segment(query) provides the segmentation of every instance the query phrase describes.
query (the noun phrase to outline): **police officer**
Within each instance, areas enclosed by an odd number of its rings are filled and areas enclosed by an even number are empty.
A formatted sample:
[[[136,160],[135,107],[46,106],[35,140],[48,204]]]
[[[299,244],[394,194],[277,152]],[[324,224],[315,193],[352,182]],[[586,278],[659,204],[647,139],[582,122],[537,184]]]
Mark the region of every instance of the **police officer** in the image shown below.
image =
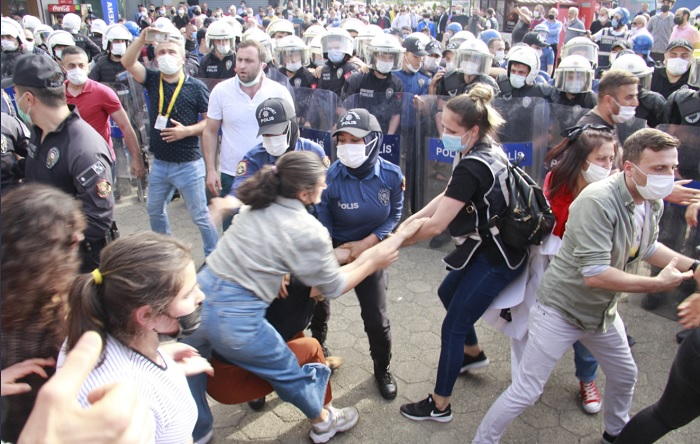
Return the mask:
[[[496,81],[500,89],[500,96],[507,98],[540,97],[550,102],[557,91],[547,83],[535,83],[535,79],[539,73],[539,57],[533,48],[526,46],[515,46],[509,53],[507,59],[507,74],[501,74],[497,77]]]
[[[690,63],[690,67],[688,81],[688,86],[696,89],[695,91],[691,89],[681,89],[671,94],[668,99],[664,109],[663,122],[668,124],[700,126],[700,53],[697,53]]]
[[[651,90],[658,93],[667,98],[674,92],[683,89],[688,88],[689,68],[693,53],[693,46],[688,40],[682,39],[677,39],[669,43],[664,54],[664,65],[656,67],[652,76],[651,86]]]
[[[328,33],[321,37],[321,47],[323,58],[327,60],[321,71],[318,86],[319,89],[329,90],[340,96],[347,79],[357,70],[357,66],[349,61],[353,53],[353,40],[349,33],[344,29],[340,28],[331,28]]]
[[[402,97],[403,87],[401,81],[391,73],[401,67],[405,50],[394,37],[385,34],[374,37],[367,48],[367,57],[366,61],[370,68],[369,73],[356,72],[349,76],[342,90],[341,102],[354,94],[359,94],[355,106],[371,110],[378,120],[383,133],[393,135],[398,133],[401,118],[402,104]]]
[[[120,24],[113,24],[108,27],[103,35],[102,46],[105,53],[97,58],[95,64],[91,70],[89,76],[90,79],[99,82],[113,83],[117,81],[117,76],[126,70],[121,63],[121,59],[127,48],[133,39],[132,35],[124,25]]]
[[[588,59],[580,55],[570,55],[563,58],[560,63],[554,74],[554,86],[557,92],[553,97],[553,103],[569,106],[576,106],[587,109],[593,109],[596,105],[596,95],[591,91],[594,75],[594,71],[590,64]]]
[[[378,120],[365,109],[351,109],[340,118],[333,136],[337,138],[337,148],[338,160],[331,165],[326,176],[327,188],[323,193],[318,212],[319,221],[329,230],[335,247],[349,250],[349,261],[356,259],[364,251],[387,237],[400,221],[403,204],[403,176],[399,167],[379,157],[383,136]],[[369,341],[371,355],[374,362],[374,374],[381,396],[386,399],[394,399],[397,394],[397,384],[390,371],[391,351],[391,341],[390,324],[386,310],[386,271],[381,270],[367,277],[355,289],[360,304],[361,314]]]
[[[237,36],[234,29],[230,24],[223,20],[219,20],[211,24],[207,29],[205,37],[206,46],[210,51],[203,57],[199,69],[199,77],[204,78],[225,79],[232,78],[235,74],[235,60],[236,40],[241,38],[240,32]]]
[[[13,74],[16,61],[21,56],[30,53],[24,49],[25,41],[25,36],[24,31],[20,25],[12,19],[7,17],[2,17],[0,26],[2,51],[0,57],[0,71],[2,79],[11,78]]]
[[[425,48],[427,55],[424,60],[423,65],[420,72],[425,75],[429,78],[432,79],[439,70],[442,59],[442,46],[439,41],[435,40],[431,40],[431,42],[427,44]]]
[[[80,248],[82,255],[81,273],[90,272],[99,265],[99,253],[109,240],[115,236],[116,225],[113,224],[112,163],[106,142],[95,130],[79,117],[75,110],[67,105],[61,70],[57,63],[47,57],[30,54],[20,58],[17,62],[13,79],[4,81],[1,87],[6,88],[8,83],[14,83],[17,107],[34,125],[34,134],[29,145],[25,171],[27,180],[50,184],[74,196],[80,201],[87,220],[87,227]]]
[[[69,46],[75,46],[76,43],[72,36],[68,31],[58,30],[50,33],[46,38],[46,43],[47,51],[51,57],[53,57],[56,62],[60,64],[62,52],[63,49]]]
[[[402,46],[406,51],[402,63],[402,69],[392,73],[401,81],[404,92],[416,95],[427,95],[430,78],[421,72],[424,59],[428,54],[425,50],[425,45],[419,38],[411,36],[403,41]]]
[[[88,36],[80,32],[82,21],[79,15],[72,13],[67,13],[63,19],[63,29],[70,33],[75,42],[75,45],[81,47],[88,55],[89,61],[100,54],[101,50]]]
[[[493,78],[488,75],[491,68],[494,56],[489,51],[488,47],[482,40],[472,39],[463,42],[457,50],[453,69],[447,69],[442,76],[438,74],[434,77],[431,83],[431,90],[434,84],[434,94],[453,97],[469,91],[472,87],[478,83],[484,83],[491,87],[497,96],[500,90],[496,82]]]
[[[598,68],[605,69],[609,68],[612,62],[609,59],[611,48],[614,42],[619,39],[627,40],[630,36],[626,26],[629,21],[629,13],[626,8],[617,8],[612,11],[611,27],[607,27],[602,29],[595,34],[591,35],[590,31],[585,34],[598,44]]]
[[[653,68],[647,66],[646,62],[642,58],[635,54],[622,54],[622,51],[612,65],[612,69],[623,70],[631,73],[638,77],[639,81],[638,88],[638,98],[639,104],[636,108],[635,117],[646,120],[649,127],[656,127],[661,121],[666,100],[659,94],[649,90],[651,83]]]
[[[8,190],[20,184],[23,180],[25,176],[25,160],[27,156],[27,150],[29,143],[30,133],[27,127],[17,118],[2,111],[0,142],[1,150],[1,181],[0,192],[4,193]],[[2,91],[3,95],[6,93]]]
[[[318,84],[318,80],[312,72],[307,68],[310,62],[309,48],[304,43],[302,39],[293,35],[290,35],[277,40],[275,47],[275,61],[279,71],[289,79],[289,83],[295,87],[311,88],[315,89]]]

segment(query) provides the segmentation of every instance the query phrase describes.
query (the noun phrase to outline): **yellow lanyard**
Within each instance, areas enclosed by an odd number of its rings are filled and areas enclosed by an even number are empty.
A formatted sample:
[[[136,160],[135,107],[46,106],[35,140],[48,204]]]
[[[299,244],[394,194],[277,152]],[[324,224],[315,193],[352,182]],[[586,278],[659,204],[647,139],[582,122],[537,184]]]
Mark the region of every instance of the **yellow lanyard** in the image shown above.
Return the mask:
[[[174,107],[175,102],[180,92],[184,82],[185,78],[184,72],[180,77],[176,88],[170,101],[165,117],[168,119]],[[162,116],[164,101],[164,94],[162,73],[160,77],[159,94],[159,107],[158,114]]]

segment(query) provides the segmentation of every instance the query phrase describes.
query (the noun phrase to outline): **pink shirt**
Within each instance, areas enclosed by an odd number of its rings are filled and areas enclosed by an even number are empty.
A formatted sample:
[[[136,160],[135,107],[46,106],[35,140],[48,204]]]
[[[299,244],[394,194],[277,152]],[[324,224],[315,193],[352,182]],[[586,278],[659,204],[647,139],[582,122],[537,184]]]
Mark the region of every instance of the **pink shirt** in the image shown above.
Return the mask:
[[[116,160],[111,138],[110,117],[111,114],[123,108],[115,92],[110,88],[89,78],[81,93],[77,96],[72,96],[66,86],[66,98],[68,104],[74,104],[78,109],[80,116],[84,120],[102,136],[107,143],[113,160]]]
[[[690,23],[686,23],[686,25],[682,26],[678,25],[674,26],[673,30],[669,39],[669,43],[670,42],[676,39],[684,39],[688,40],[691,44],[695,44],[700,43],[700,32],[694,27]]]

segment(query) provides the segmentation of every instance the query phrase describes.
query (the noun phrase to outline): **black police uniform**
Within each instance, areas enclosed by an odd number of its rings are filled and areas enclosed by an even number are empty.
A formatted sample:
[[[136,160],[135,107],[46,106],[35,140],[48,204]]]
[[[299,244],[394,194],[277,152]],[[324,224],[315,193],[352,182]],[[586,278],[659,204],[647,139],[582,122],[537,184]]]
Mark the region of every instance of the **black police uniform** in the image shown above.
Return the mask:
[[[1,122],[0,146],[1,148],[1,181],[0,192],[4,193],[10,189],[20,184],[24,178],[25,160],[30,137],[30,133],[26,126],[21,122],[17,118],[3,112]],[[17,159],[18,155],[21,159]]]
[[[78,32],[78,33],[71,34],[74,40],[76,45],[84,50],[88,56],[88,61],[92,61],[92,59],[98,56],[101,52],[101,48],[94,43],[91,39],[82,33]]]
[[[341,64],[335,64],[329,61],[328,60],[322,69],[321,76],[318,82],[318,89],[330,90],[340,97],[347,79],[357,70],[357,66],[354,64],[349,62],[345,62]]]
[[[597,104],[597,95],[591,91],[583,93],[573,94],[573,98],[569,99],[566,92],[558,91],[552,96],[552,103],[555,104],[575,107],[576,106],[587,109],[593,109]]]
[[[314,89],[318,87],[319,81],[311,71],[307,67],[303,67],[296,71],[292,77],[288,76],[289,71],[284,68],[278,68],[279,72],[288,77],[289,83],[294,87],[312,88]]]
[[[91,79],[100,82],[113,83],[117,81],[117,75],[127,70],[123,66],[120,61],[113,61],[108,52],[97,57],[94,65],[88,76]]]
[[[193,77],[197,77],[199,73],[199,68],[200,68],[198,59],[196,55],[190,52],[186,52],[186,56],[185,61],[184,70],[186,74]]]
[[[651,85],[649,89],[662,95],[666,100],[673,93],[681,89],[696,89],[687,85],[689,74],[689,70],[682,75],[677,82],[671,83],[668,78],[665,67],[656,67],[652,76]]]
[[[520,88],[513,88],[507,75],[508,74],[501,74],[497,77],[496,82],[500,90],[500,97],[507,98],[519,98],[530,97],[534,98],[539,97],[544,98],[547,102],[552,102],[557,91],[550,84],[542,83],[531,85],[526,85]]]
[[[635,117],[646,120],[649,127],[653,128],[662,123],[663,113],[666,101],[662,95],[655,92],[642,89],[639,91],[638,98],[639,104],[636,108]]]
[[[341,102],[353,94],[358,94],[358,100],[353,105],[354,108],[363,108],[367,110],[376,117],[384,134],[388,134],[389,124],[393,116],[401,114],[402,108],[402,98],[403,86],[400,80],[394,75],[390,74],[384,79],[380,79],[374,73],[373,69],[369,73],[355,72],[349,76],[343,87],[341,95]]]
[[[688,89],[683,89],[671,94],[665,104],[663,118],[663,123],[679,125],[687,125],[700,127],[700,91],[696,91]]]
[[[476,75],[471,83],[465,82],[464,74],[454,69],[445,72],[444,77],[436,82],[436,95],[454,97],[465,93],[472,89],[477,83],[483,83],[493,88],[496,97],[500,93],[500,89],[497,83],[492,77],[483,75]]]
[[[80,247],[83,258],[81,272],[86,273],[99,266],[99,253],[105,245],[113,227],[112,162],[106,142],[91,126],[81,119],[74,105],[68,105],[72,112],[61,124],[42,141],[42,130],[37,127],[29,145],[25,170],[26,180],[52,185],[73,196],[80,201],[87,220],[87,227],[84,234],[85,238]]]
[[[228,79],[235,76],[235,53],[225,56],[221,59],[220,59],[210,52],[204,56],[199,67],[198,77],[202,78],[223,79]]]
[[[0,54],[0,75],[2,79],[8,78],[12,78],[16,62],[20,57],[26,54],[30,53],[22,49],[18,49],[18,50],[10,52],[4,51]]]

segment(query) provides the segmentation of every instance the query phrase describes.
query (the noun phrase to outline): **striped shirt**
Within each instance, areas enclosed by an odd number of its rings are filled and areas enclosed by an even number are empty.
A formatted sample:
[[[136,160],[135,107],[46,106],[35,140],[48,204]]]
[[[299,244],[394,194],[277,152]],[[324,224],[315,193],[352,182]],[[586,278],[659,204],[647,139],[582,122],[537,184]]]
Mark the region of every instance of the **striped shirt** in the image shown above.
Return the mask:
[[[129,381],[135,385],[141,401],[146,403],[153,415],[151,424],[154,434],[156,444],[179,444],[189,442],[197,417],[197,408],[188,386],[184,372],[170,357],[158,351],[165,365],[161,367],[146,357],[126,346],[111,336],[108,335],[103,355],[104,361],[90,373],[82,385],[78,398],[81,405],[86,408],[90,405],[87,399],[89,393],[98,387],[119,382]],[[60,369],[65,359],[65,345],[59,356],[58,363]]]

